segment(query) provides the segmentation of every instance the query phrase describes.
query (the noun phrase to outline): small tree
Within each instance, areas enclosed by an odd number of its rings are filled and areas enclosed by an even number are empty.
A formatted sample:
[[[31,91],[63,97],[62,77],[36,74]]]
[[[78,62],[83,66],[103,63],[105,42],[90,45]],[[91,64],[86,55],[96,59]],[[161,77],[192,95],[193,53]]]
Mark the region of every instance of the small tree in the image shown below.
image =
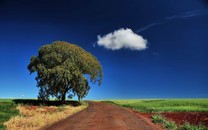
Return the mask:
[[[49,100],[49,96],[55,97],[60,101],[64,102],[67,95],[77,95],[79,100],[85,97],[90,89],[89,82],[93,83],[97,82],[100,86],[102,79],[103,75],[102,68],[99,62],[93,55],[76,45],[72,44],[62,41],[56,41],[51,44],[46,44],[48,45],[43,46],[39,49],[38,56],[31,56],[30,62],[28,66],[28,70],[32,73],[37,72],[37,76],[36,79],[37,83],[37,87],[39,87],[39,94],[38,98],[42,100]]]

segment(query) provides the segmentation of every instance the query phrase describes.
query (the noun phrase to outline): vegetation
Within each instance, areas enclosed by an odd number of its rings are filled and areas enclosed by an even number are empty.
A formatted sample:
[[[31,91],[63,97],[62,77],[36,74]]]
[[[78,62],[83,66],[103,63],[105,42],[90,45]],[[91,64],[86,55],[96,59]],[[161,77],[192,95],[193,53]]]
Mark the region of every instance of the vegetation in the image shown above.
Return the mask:
[[[132,108],[133,109],[142,112],[149,112],[147,113],[156,112],[208,112],[208,99],[164,99],[162,100],[158,99],[152,100],[112,100],[113,103],[120,105],[124,107]]]
[[[160,123],[158,124],[163,124],[163,127],[169,130],[176,130],[177,128],[177,126],[174,122],[168,121],[160,115],[153,115],[152,118],[153,122],[157,124]]]
[[[105,102],[112,103],[136,110],[142,112],[149,113],[153,113],[172,112],[208,112],[208,99],[154,99],[150,100],[115,100],[107,101]],[[175,122],[169,121],[159,114],[155,114],[152,116],[152,120],[154,123],[158,123],[163,125],[163,127],[169,130],[208,130],[208,129],[206,126],[200,125],[192,125],[188,123],[185,123],[185,124],[181,126],[176,124]]]
[[[160,115],[158,114],[156,114],[152,116],[153,123],[157,123],[156,124],[165,122],[164,118]]]
[[[5,127],[4,122],[8,121],[10,118],[15,116],[18,115],[18,110],[16,109],[17,105],[10,100],[2,100],[1,98],[0,103],[0,129],[5,129]]]
[[[80,47],[76,45],[61,41],[56,41],[51,44],[46,44],[48,45],[43,46],[39,49],[38,56],[32,56],[30,62],[28,66],[28,70],[32,73],[37,72],[37,78],[36,76],[37,85],[39,88],[39,94],[38,98],[44,101],[49,99],[50,96],[55,97],[59,100],[63,102],[65,101],[66,96],[71,97],[77,95],[79,100],[85,97],[90,89],[89,82],[94,83],[98,82],[99,86],[101,83],[103,74],[101,65],[97,59],[91,54]]]
[[[29,130],[37,129],[41,129],[42,127],[46,127],[58,121],[62,120],[70,115],[71,115],[87,107],[86,103],[82,105],[75,107],[73,107],[68,105],[64,106],[34,106],[28,105],[18,106],[18,110],[20,111],[20,115],[10,119],[9,121],[5,123],[8,129],[21,129],[19,130],[26,129],[31,129]]]
[[[86,108],[88,104],[84,102],[80,103],[76,101],[66,101],[64,105],[61,103],[57,101],[46,101],[44,105],[42,102],[34,99],[0,99],[0,130],[9,129],[40,129],[41,127],[45,127],[52,124],[53,123],[68,117],[68,116]]]
[[[178,130],[208,130],[208,128],[206,126],[202,125],[197,125],[199,126],[192,125],[189,123],[185,123],[185,124],[179,127]]]
[[[208,130],[208,129],[207,127],[202,125],[197,125],[199,126],[192,125],[189,123],[185,123],[184,125],[178,126],[173,122],[171,121],[169,121],[160,115],[156,114],[157,115],[153,115],[152,118],[153,122],[157,124],[159,124],[157,123],[164,125],[162,126],[168,130]]]
[[[41,100],[31,99],[13,99],[12,101],[16,104],[22,105],[26,105],[41,106],[59,106],[66,105],[75,106],[73,107],[81,105],[82,102],[78,102],[73,100],[68,100],[64,102],[64,104],[61,102],[54,100],[47,101],[43,102]]]

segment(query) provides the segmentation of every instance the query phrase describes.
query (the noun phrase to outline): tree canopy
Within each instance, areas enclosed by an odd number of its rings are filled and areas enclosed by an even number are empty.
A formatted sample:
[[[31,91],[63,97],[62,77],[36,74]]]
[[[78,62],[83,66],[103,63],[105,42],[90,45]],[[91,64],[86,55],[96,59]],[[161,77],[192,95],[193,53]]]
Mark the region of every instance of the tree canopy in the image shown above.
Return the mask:
[[[45,45],[40,48],[38,52],[38,56],[32,56],[29,63],[28,68],[31,74],[37,72],[36,80],[37,82],[37,87],[39,87],[39,93],[38,98],[42,100],[49,100],[49,96],[56,97],[58,100],[65,101],[66,96],[73,96],[77,95],[79,100],[85,97],[90,89],[89,83],[97,83],[100,85],[102,81],[103,73],[102,68],[98,60],[94,56],[77,45],[68,43],[63,41],[56,41],[52,43]]]

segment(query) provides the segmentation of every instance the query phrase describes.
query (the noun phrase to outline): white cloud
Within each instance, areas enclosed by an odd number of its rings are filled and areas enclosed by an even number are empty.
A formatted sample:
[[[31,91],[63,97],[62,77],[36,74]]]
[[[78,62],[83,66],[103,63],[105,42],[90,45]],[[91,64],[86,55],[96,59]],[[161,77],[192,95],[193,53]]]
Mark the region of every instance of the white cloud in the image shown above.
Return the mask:
[[[114,50],[118,50],[124,48],[130,49],[133,50],[143,50],[147,48],[147,40],[145,39],[141,36],[135,33],[130,29],[126,28],[128,29],[121,28],[121,29],[115,31],[107,34],[103,36],[97,35],[98,40],[97,42],[98,46],[102,46],[108,49]]]

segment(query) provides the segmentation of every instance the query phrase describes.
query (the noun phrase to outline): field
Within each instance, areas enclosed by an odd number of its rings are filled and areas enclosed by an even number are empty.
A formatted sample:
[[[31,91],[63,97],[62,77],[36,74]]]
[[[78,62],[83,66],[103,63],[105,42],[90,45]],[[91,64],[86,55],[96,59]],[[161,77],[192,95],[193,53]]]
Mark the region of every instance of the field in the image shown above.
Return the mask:
[[[153,99],[151,100],[111,100],[106,102],[108,102],[116,104],[125,107],[130,108],[148,118],[150,118],[155,115],[159,115],[166,119],[175,123],[178,125],[183,125],[189,123],[191,124],[189,125],[204,125],[208,127],[208,99]]]
[[[113,100],[113,102],[119,105],[137,110],[141,112],[208,112],[208,99],[161,99],[155,99],[153,100]]]
[[[87,107],[87,104],[82,104],[81,106],[78,102],[74,101],[69,101],[64,105],[63,105],[56,101],[51,101],[47,102],[44,104],[36,100],[19,100],[17,99],[13,100],[5,99],[1,99],[0,102],[0,129],[28,129],[39,129],[43,127],[46,127],[71,115]]]

